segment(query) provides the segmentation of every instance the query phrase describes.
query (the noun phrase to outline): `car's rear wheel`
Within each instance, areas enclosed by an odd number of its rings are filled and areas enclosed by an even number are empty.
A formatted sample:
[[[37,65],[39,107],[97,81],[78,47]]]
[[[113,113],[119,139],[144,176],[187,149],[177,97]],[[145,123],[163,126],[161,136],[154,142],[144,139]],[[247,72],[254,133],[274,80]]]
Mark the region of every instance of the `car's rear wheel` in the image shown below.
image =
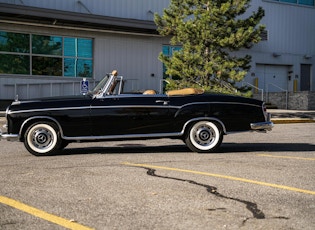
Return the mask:
[[[205,153],[213,152],[219,148],[222,142],[223,138],[223,136],[222,127],[218,124],[214,122],[208,121],[200,121],[191,125],[188,129],[186,133],[185,140],[187,147],[194,152]]]
[[[28,127],[28,128],[25,133],[25,135],[24,144],[27,150],[32,154],[38,156],[43,156],[52,155],[56,153],[60,148],[62,141],[59,133],[58,128],[54,123],[48,122],[37,122]]]

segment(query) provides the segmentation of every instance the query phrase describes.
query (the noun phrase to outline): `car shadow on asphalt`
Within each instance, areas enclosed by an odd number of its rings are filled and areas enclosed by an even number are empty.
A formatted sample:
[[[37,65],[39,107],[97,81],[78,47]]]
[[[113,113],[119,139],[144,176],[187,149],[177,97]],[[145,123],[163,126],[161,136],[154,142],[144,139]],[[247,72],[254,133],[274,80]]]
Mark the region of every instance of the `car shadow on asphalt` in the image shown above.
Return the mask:
[[[72,147],[66,148],[57,155],[66,155],[89,154],[144,154],[167,153],[191,153],[191,151],[184,145],[149,146],[142,144],[125,145],[121,144],[116,146],[104,147],[97,147],[74,148]],[[223,143],[219,149],[215,152],[210,154],[240,153],[245,152],[302,152],[315,151],[315,145],[307,143]]]
[[[96,147],[74,148],[66,148],[61,152],[57,155],[66,155],[87,154],[128,154],[157,153],[180,153],[189,152],[190,150],[184,145],[159,146],[149,146],[138,144],[140,145],[135,145],[129,146],[131,145],[121,146],[122,145],[117,146],[105,147]]]
[[[315,146],[314,144],[304,143],[225,143],[219,148],[218,153],[249,152],[302,152],[315,151]]]

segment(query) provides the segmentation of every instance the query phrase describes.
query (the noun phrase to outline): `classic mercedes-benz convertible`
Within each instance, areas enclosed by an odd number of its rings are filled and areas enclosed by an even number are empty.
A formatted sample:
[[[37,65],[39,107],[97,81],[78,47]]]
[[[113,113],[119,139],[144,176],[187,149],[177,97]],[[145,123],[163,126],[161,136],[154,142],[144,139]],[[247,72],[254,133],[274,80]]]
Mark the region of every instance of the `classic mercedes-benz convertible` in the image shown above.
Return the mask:
[[[192,151],[203,153],[213,152],[221,145],[224,135],[231,132],[252,131],[270,131],[273,126],[263,101],[235,96],[216,94],[207,94],[200,90],[189,88],[170,91],[164,94],[158,94],[153,90],[146,90],[141,94],[123,93],[123,78],[112,73],[106,75],[94,89],[85,95],[45,98],[23,101],[16,100],[6,109],[7,133],[0,132],[0,139],[14,140],[23,142],[27,150],[33,155],[42,156],[56,154],[72,142],[122,140],[136,139],[171,138],[182,139]]]

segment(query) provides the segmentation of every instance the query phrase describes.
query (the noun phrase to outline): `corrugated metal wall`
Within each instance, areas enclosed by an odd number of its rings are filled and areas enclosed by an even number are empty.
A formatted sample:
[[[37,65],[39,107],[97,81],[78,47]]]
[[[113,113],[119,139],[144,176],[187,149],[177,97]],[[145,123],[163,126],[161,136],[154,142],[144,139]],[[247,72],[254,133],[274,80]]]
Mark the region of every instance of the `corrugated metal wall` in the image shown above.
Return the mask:
[[[162,49],[162,38],[147,37],[118,36],[108,36],[104,37],[99,37],[95,39],[95,46],[98,47],[95,51],[95,60],[97,60],[95,64],[95,73],[96,77],[104,75],[104,71],[110,71],[113,69],[117,69],[120,75],[124,76],[125,79],[134,81],[134,87],[141,89],[149,88],[152,89],[159,90],[159,82],[163,75],[162,70],[162,63],[158,60],[158,56]]]
[[[301,64],[309,64],[314,76],[310,76],[311,82],[311,86],[310,90],[315,90],[315,13],[315,8],[290,4],[286,4],[269,1],[253,1],[252,7],[247,12],[257,10],[258,6],[262,6],[265,11],[265,16],[262,21],[268,32],[268,41],[262,41],[247,52],[243,50],[243,54],[248,52],[252,57],[252,68],[245,81],[253,85],[257,77],[260,83],[266,81],[267,83],[258,85],[258,88],[268,91],[278,91],[280,92],[284,90],[293,91],[296,83],[299,91],[301,78],[307,77],[301,75]],[[263,74],[259,68],[264,65],[265,70]],[[278,69],[283,71],[274,71]],[[308,56],[312,58],[305,58]]]
[[[269,1],[254,1],[251,8],[249,11],[256,9],[260,5],[264,7],[265,15],[261,23],[265,25],[268,32],[268,41],[262,42],[257,46],[261,52],[277,52],[300,55],[301,54],[310,53],[315,54],[315,8],[295,5],[276,3]]]

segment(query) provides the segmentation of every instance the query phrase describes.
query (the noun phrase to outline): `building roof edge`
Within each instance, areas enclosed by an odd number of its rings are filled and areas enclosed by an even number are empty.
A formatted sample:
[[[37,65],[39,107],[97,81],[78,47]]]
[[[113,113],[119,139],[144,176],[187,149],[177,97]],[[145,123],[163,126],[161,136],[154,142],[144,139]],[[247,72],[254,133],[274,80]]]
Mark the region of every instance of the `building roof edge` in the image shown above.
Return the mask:
[[[153,34],[157,34],[157,28],[154,21],[123,18],[106,16],[97,15],[82,13],[58,10],[40,8],[36,7],[25,6],[17,5],[12,4],[0,3],[0,19],[9,20],[7,19],[24,22],[34,22],[42,24],[48,24],[66,26],[73,26],[78,27],[99,29],[121,31],[128,32]]]

